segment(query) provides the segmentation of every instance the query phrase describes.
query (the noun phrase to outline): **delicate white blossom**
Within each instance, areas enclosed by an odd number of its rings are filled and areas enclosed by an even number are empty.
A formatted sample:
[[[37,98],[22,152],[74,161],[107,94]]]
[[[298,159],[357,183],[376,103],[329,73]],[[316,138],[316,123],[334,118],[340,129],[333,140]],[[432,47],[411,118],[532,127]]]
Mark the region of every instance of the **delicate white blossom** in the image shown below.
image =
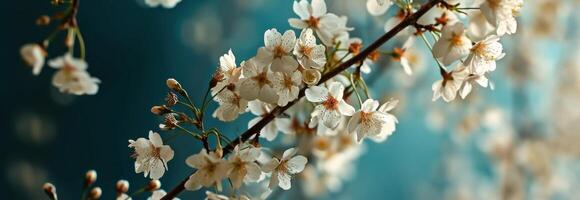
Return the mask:
[[[134,152],[133,156],[136,160],[135,161],[135,172],[139,173],[143,172],[145,177],[149,176],[152,179],[157,179],[161,178],[167,169],[167,163],[174,158],[174,152],[169,145],[163,145],[163,142],[159,134],[151,131],[149,133],[149,139],[139,138],[135,141],[133,140],[129,140],[129,147],[134,148]]]
[[[375,100],[371,99],[367,99],[361,106],[361,110],[355,113],[351,118],[348,124],[348,130],[352,133],[356,133],[359,143],[364,137],[368,137],[378,142],[383,141],[390,135],[395,131],[395,125],[397,121],[396,117],[388,113],[388,111],[392,110],[398,102],[397,100],[385,102],[379,109],[379,102]]]
[[[218,189],[221,190],[221,181],[226,175],[225,161],[221,158],[214,152],[207,153],[206,149],[202,149],[200,153],[190,156],[186,160],[186,164],[192,168],[197,169],[195,173],[191,175],[187,181],[184,186],[188,190],[197,190],[203,187],[217,186]]]
[[[161,5],[162,7],[167,8],[173,8],[182,0],[145,0],[146,5],[147,5],[150,7],[156,7]]]
[[[474,74],[469,74],[465,79],[461,86],[459,90],[459,93],[462,99],[466,99],[465,98],[472,90],[474,84],[477,84],[483,87],[488,87],[488,84],[492,90],[493,89],[493,85],[484,75]]]
[[[435,101],[441,97],[444,101],[449,102],[455,99],[456,95],[467,75],[467,71],[464,66],[460,66],[460,67],[450,72],[446,72],[442,74],[442,79],[437,81],[432,85],[433,95],[432,101]]]
[[[271,190],[278,186],[284,190],[289,190],[291,187],[291,175],[299,173],[303,170],[307,162],[307,158],[301,155],[295,156],[298,150],[291,148],[283,152],[281,160],[277,158],[273,158],[267,163],[262,167],[263,171],[267,173],[271,172],[269,187]]]
[[[301,84],[302,80],[302,73],[299,71],[294,71],[296,72],[288,73],[276,72],[272,78],[273,83],[273,87],[277,94],[278,98],[277,105],[282,106],[286,106],[290,102],[297,99],[300,88],[299,88]]]
[[[366,5],[367,10],[371,15],[375,16],[379,16],[384,14],[393,3],[391,0],[367,0]]]
[[[497,28],[496,31],[497,35],[501,36],[505,34],[512,34],[516,32],[517,28],[517,22],[515,18],[519,13],[519,11],[523,5],[523,0],[484,0],[481,5],[480,9],[483,14],[489,22]]]
[[[326,58],[325,49],[326,49],[324,45],[316,45],[316,39],[312,32],[312,29],[308,28],[301,31],[300,37],[296,43],[294,50],[294,54],[298,58],[298,62],[305,68],[314,68],[319,69],[323,67],[326,63]]]
[[[271,70],[275,72],[292,72],[297,69],[298,63],[292,55],[292,51],[296,43],[296,36],[293,30],[287,30],[283,35],[275,29],[271,29],[266,31],[264,35],[264,39],[265,47],[259,48],[255,61],[259,62],[263,66],[267,66],[271,64]]]
[[[305,94],[308,101],[315,103],[321,103],[316,106],[312,114],[312,120],[321,122],[325,126],[332,129],[336,128],[340,120],[341,116],[351,116],[355,111],[353,107],[344,101],[343,96],[344,87],[341,83],[337,82],[333,82],[329,84],[328,90],[325,86],[313,86],[305,90]]]
[[[78,95],[93,95],[97,93],[98,89],[98,83],[100,83],[100,80],[96,78],[90,76],[90,74],[86,71],[87,67],[87,63],[81,59],[73,58],[71,54],[68,53],[63,56],[54,59],[49,61],[48,65],[59,70],[54,75],[52,80],[52,84],[56,87],[62,92]]]
[[[502,59],[504,55],[502,44],[498,42],[501,39],[495,35],[491,35],[483,40],[478,42],[471,48],[470,53],[465,62],[467,66],[470,73],[475,74],[480,74],[480,75],[489,71],[494,71],[496,68],[496,60]]]
[[[241,68],[237,66],[236,61],[235,55],[233,53],[231,49],[230,49],[227,54],[225,54],[219,58],[219,67],[217,72],[221,79],[217,84],[216,86],[212,88],[212,95],[214,95],[220,91],[223,87],[225,87],[230,84],[234,84],[240,79],[242,72]]]
[[[304,29],[309,28],[315,30],[318,36],[324,44],[328,46],[333,44],[332,40],[335,36],[340,34],[342,32],[347,31],[352,29],[346,27],[346,17],[339,17],[336,15],[331,13],[327,13],[327,9],[326,4],[324,0],[312,0],[310,4],[307,0],[302,0],[298,2],[296,0],[293,5],[293,10],[300,18],[293,18],[289,19],[289,23],[292,27],[300,29]]]
[[[167,192],[165,190],[161,189],[158,190],[154,191],[153,190],[152,195],[146,200],[159,200],[167,194]],[[173,200],[179,200],[179,198],[173,198]]]
[[[262,120],[265,115],[269,114],[272,109],[273,109],[271,105],[256,100],[248,103],[248,109],[253,114],[257,116],[257,117],[253,119],[248,122],[248,127],[252,127],[253,126],[261,120]],[[276,137],[278,133],[278,129],[276,124],[275,121],[280,120],[275,118],[273,123],[268,123],[265,127],[260,130],[260,137],[266,138],[266,140],[271,141],[273,141]]]
[[[248,106],[248,101],[242,98],[237,90],[237,86],[236,88],[232,88],[233,90],[229,88],[224,89],[220,93],[216,95],[215,101],[219,102],[219,107],[215,110],[212,116],[222,121],[230,121],[234,120],[242,113],[246,112],[247,104]]]
[[[232,183],[232,187],[236,189],[240,187],[243,182],[256,182],[260,178],[261,172],[260,166],[256,162],[255,164],[256,159],[260,156],[261,152],[259,148],[249,147],[241,149],[238,144],[234,150],[234,154],[230,156],[225,165],[225,170]]]
[[[271,103],[276,103],[278,98],[275,91],[272,86],[272,78],[273,76],[271,71],[269,71],[267,65],[262,64],[252,59],[242,62],[242,70],[244,78],[240,81],[239,86],[240,96],[245,99],[249,101],[253,100],[258,99],[264,102]]]
[[[45,61],[46,53],[44,49],[40,45],[36,44],[26,44],[20,49],[20,53],[22,58],[26,63],[28,65],[32,67],[32,71],[34,75],[39,75],[44,65]]]
[[[444,65],[448,65],[468,55],[472,46],[471,40],[465,36],[465,31],[464,27],[462,23],[457,23],[443,27],[442,34],[441,38],[434,44],[433,48],[433,52],[434,56],[440,60]]]

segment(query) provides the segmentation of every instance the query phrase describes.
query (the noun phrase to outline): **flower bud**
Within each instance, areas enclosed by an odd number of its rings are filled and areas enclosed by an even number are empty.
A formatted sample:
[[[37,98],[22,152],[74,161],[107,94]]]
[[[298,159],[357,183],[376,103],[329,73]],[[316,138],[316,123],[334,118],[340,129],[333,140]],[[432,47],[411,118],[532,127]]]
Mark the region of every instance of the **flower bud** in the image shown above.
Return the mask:
[[[166,101],[166,105],[170,107],[176,105],[179,101],[179,100],[176,94],[172,92],[169,92],[166,97],[165,100]]]
[[[46,52],[43,47],[38,44],[27,44],[23,46],[22,46],[20,50],[20,53],[22,58],[26,63],[28,65],[32,67],[33,74],[36,75],[40,74],[41,70],[44,65],[46,56]]]
[[[182,88],[180,84],[175,79],[171,78],[169,79],[167,79],[166,84],[169,89],[177,91],[182,90]]]
[[[100,199],[102,195],[102,189],[100,187],[96,187],[92,189],[89,194],[89,199],[94,200]]]
[[[303,78],[303,82],[310,86],[315,85],[318,83],[321,78],[321,72],[315,69],[307,69],[302,72]]]
[[[55,186],[51,183],[48,183],[48,182],[43,185],[43,189],[44,191],[51,200],[56,200],[58,199]]]
[[[85,187],[87,187],[96,182],[97,178],[97,172],[94,170],[90,170],[86,172],[85,177]]]
[[[171,110],[164,105],[160,106],[154,106],[151,108],[151,112],[156,115],[162,115],[166,114],[171,113]]]
[[[36,24],[39,26],[45,26],[50,24],[51,20],[51,18],[49,16],[45,15],[41,15],[38,19],[37,17]]]
[[[157,190],[161,188],[161,182],[158,180],[152,180],[148,183],[147,188],[148,191],[153,191]]]
[[[127,193],[129,189],[129,182],[126,180],[119,180],[118,182],[117,180],[116,186],[116,190],[118,194],[120,194]]]

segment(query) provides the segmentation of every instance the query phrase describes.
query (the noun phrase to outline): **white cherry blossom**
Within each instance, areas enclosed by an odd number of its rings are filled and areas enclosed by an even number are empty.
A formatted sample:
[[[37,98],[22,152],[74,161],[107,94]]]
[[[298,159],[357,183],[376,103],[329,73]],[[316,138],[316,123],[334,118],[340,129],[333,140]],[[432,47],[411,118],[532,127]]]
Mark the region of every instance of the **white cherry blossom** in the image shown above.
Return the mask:
[[[393,3],[391,0],[367,0],[366,5],[367,10],[371,15],[375,16],[379,16],[384,14]]]
[[[46,56],[46,51],[40,45],[36,44],[26,44],[20,49],[20,53],[22,58],[26,63],[28,65],[32,67],[33,76],[34,75],[39,75],[44,65]]]
[[[292,51],[296,43],[296,36],[293,30],[287,30],[283,35],[275,29],[270,29],[265,32],[264,36],[264,40],[265,46],[258,49],[257,55],[255,59],[263,66],[267,66],[271,64],[271,70],[275,72],[291,72],[297,69],[298,63],[292,55]]]
[[[462,99],[465,99],[467,95],[471,92],[474,84],[477,84],[483,87],[488,87],[488,84],[493,90],[493,87],[491,83],[484,75],[474,74],[469,74],[465,79],[461,86],[459,90],[459,93]]]
[[[304,29],[309,28],[313,29],[324,44],[328,46],[333,44],[332,39],[341,32],[347,31],[352,29],[346,27],[346,17],[339,17],[336,15],[331,13],[327,13],[327,9],[326,4],[324,0],[312,0],[310,4],[307,0],[302,0],[298,2],[296,0],[293,5],[293,10],[300,18],[293,18],[289,19],[289,23],[292,27],[300,29]]]
[[[278,98],[277,105],[282,106],[286,106],[290,102],[297,99],[299,93],[300,87],[302,80],[302,73],[299,71],[295,71],[291,73],[276,72],[272,78],[273,84],[273,88],[276,92],[279,97]]]
[[[515,18],[519,13],[519,11],[523,5],[523,0],[484,0],[481,5],[480,9],[483,14],[489,22],[497,28],[496,31],[497,35],[502,36],[505,34],[512,34],[516,32],[517,28],[517,22]]]
[[[351,118],[348,123],[348,129],[350,133],[356,133],[359,143],[364,137],[368,137],[378,142],[383,141],[390,135],[395,131],[395,124],[399,121],[397,121],[396,117],[387,112],[391,110],[395,107],[398,102],[396,100],[387,102],[379,108],[379,102],[375,100],[371,99],[367,99],[361,106],[361,110],[354,114]]]
[[[469,22],[467,26],[467,35],[473,40],[480,40],[484,39],[489,35],[495,32],[495,27],[487,21],[485,17],[482,12],[480,10],[470,13],[469,18]]]
[[[446,72],[442,75],[442,79],[437,81],[432,85],[432,89],[434,93],[433,96],[432,101],[435,101],[441,97],[444,101],[449,102],[455,99],[458,91],[460,88],[467,75],[467,70],[462,66],[458,63],[459,67],[454,70],[450,72]]]
[[[297,42],[294,48],[294,54],[298,58],[298,62],[305,68],[314,68],[319,69],[323,67],[326,63],[326,58],[325,49],[326,49],[324,45],[317,45],[315,36],[313,34],[312,29],[308,28],[307,29],[303,29]]]
[[[145,0],[146,5],[150,7],[157,7],[161,5],[162,7],[167,8],[173,8],[182,0]]]
[[[245,113],[248,104],[247,100],[242,98],[237,90],[237,86],[234,88],[227,88],[223,90],[218,94],[214,100],[218,102],[219,106],[214,112],[212,116],[222,121],[232,121],[236,119],[241,113]]]
[[[441,38],[434,44],[433,48],[433,52],[434,56],[440,60],[444,65],[448,65],[468,55],[470,50],[472,46],[471,40],[465,36],[465,31],[464,27],[462,23],[456,23],[454,24],[443,27],[442,34]]]
[[[325,126],[331,129],[336,128],[340,120],[341,116],[351,116],[355,112],[354,108],[343,100],[343,95],[344,87],[341,83],[337,82],[333,82],[329,84],[328,89],[323,86],[313,86],[305,90],[305,94],[308,101],[315,103],[321,103],[316,106],[312,114],[313,118],[310,120],[318,121]]]
[[[135,141],[136,140],[129,140],[129,147],[134,148],[134,152],[133,156],[135,159],[135,172],[139,173],[143,172],[145,177],[149,176],[152,179],[157,179],[161,178],[167,169],[167,163],[174,158],[174,152],[169,145],[163,145],[163,142],[159,134],[151,131],[149,133],[149,139],[139,138]]]
[[[203,187],[217,186],[218,189],[221,189],[221,181],[226,175],[225,161],[221,158],[214,152],[207,153],[206,149],[202,149],[200,153],[190,156],[186,160],[186,164],[193,168],[197,171],[189,177],[188,181],[184,185],[187,190],[197,190]]]
[[[417,22],[418,24],[425,25],[435,24],[448,25],[454,24],[459,21],[458,17],[457,16],[454,12],[443,7],[439,7],[435,6],[418,19]]]
[[[271,71],[269,71],[267,65],[262,64],[252,59],[242,62],[242,70],[244,78],[239,82],[239,90],[241,97],[249,101],[257,99],[269,103],[276,103],[278,99],[275,91],[272,86],[272,78],[273,76]]]
[[[273,189],[278,186],[284,190],[289,190],[291,187],[291,175],[299,173],[304,170],[304,168],[307,162],[307,158],[301,155],[295,156],[298,150],[291,148],[283,152],[281,160],[277,158],[273,158],[267,163],[262,168],[264,172],[269,173],[271,172],[270,182],[268,188]]]
[[[502,44],[498,42],[500,40],[499,36],[491,35],[483,40],[478,42],[471,48],[470,53],[465,62],[467,66],[470,73],[475,74],[481,74],[485,73],[489,71],[494,71],[496,68],[496,60],[501,59],[506,54],[502,52],[503,49]]]
[[[248,122],[248,127],[252,127],[253,126],[261,120],[266,115],[274,108],[269,104],[261,102],[261,101],[256,100],[248,103],[248,110],[253,114],[257,116],[257,117],[253,119]],[[276,123],[274,122],[280,119],[276,118],[273,123],[268,123],[265,127],[260,130],[260,137],[266,138],[266,140],[271,141],[273,141],[276,137],[278,133],[278,129]]]
[[[240,79],[242,72],[241,68],[237,66],[236,61],[235,55],[233,53],[231,49],[230,49],[227,54],[225,54],[219,58],[219,67],[217,73],[222,76],[222,81],[221,79],[213,89],[212,87],[212,95],[214,95],[218,92],[224,87],[230,84],[235,84]]]
[[[416,60],[414,52],[411,52],[410,49],[413,45],[416,38],[412,36],[408,39],[407,39],[402,48],[394,48],[393,53],[393,60],[400,63],[404,71],[407,75],[412,75],[412,72],[413,73],[411,64]]]
[[[98,83],[100,83],[99,79],[90,76],[90,74],[86,70],[88,65],[85,61],[81,59],[73,58],[71,54],[68,53],[63,56],[54,59],[49,61],[48,65],[59,70],[54,75],[52,80],[52,84],[56,87],[62,92],[67,93],[78,95],[93,95],[97,93],[98,89]]]
[[[226,172],[232,183],[233,188],[237,189],[241,186],[243,182],[256,182],[260,178],[261,172],[260,166],[256,162],[255,164],[256,159],[260,156],[261,152],[259,148],[249,147],[241,149],[238,144],[234,150],[233,155],[230,156],[225,165]]]

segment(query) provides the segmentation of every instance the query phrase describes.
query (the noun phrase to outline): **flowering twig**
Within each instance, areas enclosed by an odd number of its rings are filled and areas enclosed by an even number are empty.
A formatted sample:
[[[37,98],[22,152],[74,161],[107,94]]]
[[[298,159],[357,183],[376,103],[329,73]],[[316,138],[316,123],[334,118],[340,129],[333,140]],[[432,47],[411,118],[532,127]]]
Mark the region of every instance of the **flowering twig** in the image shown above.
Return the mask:
[[[365,49],[355,56],[334,68],[323,75],[318,83],[320,84],[325,82],[357,63],[362,62],[365,58],[382,45],[392,38],[398,33],[407,27],[415,24],[418,19],[433,7],[444,1],[440,0],[431,0],[426,3],[416,12],[406,17],[403,21],[379,38]],[[297,99],[288,103],[286,106],[277,107],[267,114],[263,116],[263,118],[253,126],[248,129],[237,138],[232,140],[228,145],[223,148],[223,155],[230,153],[234,148],[236,146],[242,142],[246,141],[256,134],[279,115],[297,103],[301,98],[305,96],[305,91],[307,87],[303,87],[300,91]],[[189,180],[189,175],[161,199],[165,200],[172,199],[175,197],[185,189],[185,183]]]

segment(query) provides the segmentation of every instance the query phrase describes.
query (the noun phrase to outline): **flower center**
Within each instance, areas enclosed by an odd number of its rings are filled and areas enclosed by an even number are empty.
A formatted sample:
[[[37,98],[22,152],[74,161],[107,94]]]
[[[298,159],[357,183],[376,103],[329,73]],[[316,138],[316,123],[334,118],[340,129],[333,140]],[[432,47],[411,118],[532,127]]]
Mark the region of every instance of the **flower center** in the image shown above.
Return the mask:
[[[398,61],[400,61],[403,56],[405,52],[405,49],[399,48],[394,48],[392,56],[393,56],[393,60]]]
[[[372,51],[368,56],[369,59],[374,62],[378,61],[378,60],[380,57],[380,53],[376,50],[374,51]]]
[[[310,58],[311,53],[313,48],[308,46],[304,46],[302,45],[301,44],[300,49],[301,54],[302,54],[306,57]]]
[[[283,84],[285,88],[289,89],[293,88],[291,87],[294,86],[294,82],[292,81],[292,77],[288,76],[289,75],[284,75],[284,80]]]
[[[338,108],[338,103],[339,103],[337,99],[330,95],[329,95],[326,101],[325,101],[321,104],[328,110],[337,110]]]
[[[270,81],[267,76],[267,72],[263,72],[259,74],[258,75],[253,77],[252,79],[256,81],[261,89],[264,85],[270,84]]]
[[[362,44],[360,43],[354,42],[349,45],[349,52],[350,52],[354,55],[358,54],[360,51],[362,47]]]
[[[319,18],[316,18],[312,16],[309,16],[311,17],[307,20],[304,21],[308,24],[309,27],[315,28],[318,28],[320,20]]]
[[[283,46],[279,45],[275,47],[274,50],[274,58],[282,58],[286,53],[282,47]]]
[[[452,37],[451,37],[450,41],[453,46],[459,46],[463,44],[462,35],[453,33]]]

